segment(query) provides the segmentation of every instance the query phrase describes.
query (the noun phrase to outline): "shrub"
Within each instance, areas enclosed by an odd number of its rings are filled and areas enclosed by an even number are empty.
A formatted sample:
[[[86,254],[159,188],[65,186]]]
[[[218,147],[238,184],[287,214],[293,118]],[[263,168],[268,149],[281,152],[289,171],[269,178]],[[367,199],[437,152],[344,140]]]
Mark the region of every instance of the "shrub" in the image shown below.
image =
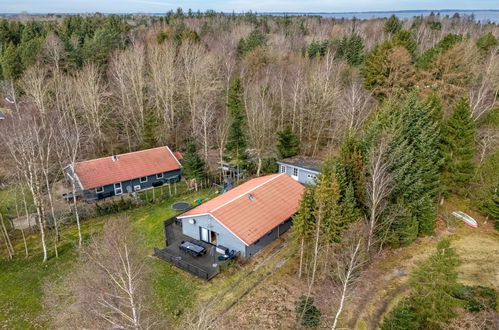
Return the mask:
[[[314,299],[311,297],[308,298],[308,302],[306,296],[301,296],[296,303],[296,307],[295,309],[297,317],[297,321],[299,321],[302,326],[309,327],[315,327],[319,326],[320,322],[321,313],[315,305],[313,305]]]
[[[414,310],[410,308],[410,304],[407,300],[403,300],[385,317],[382,324],[380,328],[383,330],[405,330],[416,329],[420,328],[420,327],[416,319],[416,314]]]
[[[497,304],[496,300],[497,298],[497,294],[495,290],[491,288],[482,286],[468,286],[462,285],[457,288],[454,294],[455,297],[464,301],[466,309],[471,312],[479,312],[485,310],[496,310]]]

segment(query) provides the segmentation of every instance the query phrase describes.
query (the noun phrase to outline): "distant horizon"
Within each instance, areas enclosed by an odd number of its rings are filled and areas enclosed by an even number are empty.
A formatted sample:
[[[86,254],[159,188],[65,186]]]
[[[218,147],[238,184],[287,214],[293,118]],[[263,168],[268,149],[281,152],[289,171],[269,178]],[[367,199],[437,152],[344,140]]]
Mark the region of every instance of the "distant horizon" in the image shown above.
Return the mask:
[[[447,8],[443,9],[422,9],[378,10],[352,11],[258,11],[254,10],[240,11],[224,11],[212,10],[217,13],[230,14],[234,13],[241,14],[245,13],[266,14],[353,14],[360,13],[358,14],[383,13],[396,13],[443,12],[499,12],[499,9],[466,9]],[[35,15],[68,14],[74,15],[79,14],[114,14],[118,15],[137,14],[152,14],[156,15],[161,14],[165,14],[171,11],[176,11],[176,9],[171,9],[163,12],[159,11],[143,12],[138,11],[122,12],[87,11],[75,12],[56,12],[58,11],[38,12],[35,11],[31,12],[27,11],[13,12],[0,12],[0,15],[18,15],[22,14]],[[203,13],[213,9],[200,10],[188,8],[177,7],[182,9],[186,14],[189,9],[194,13],[200,12]]]

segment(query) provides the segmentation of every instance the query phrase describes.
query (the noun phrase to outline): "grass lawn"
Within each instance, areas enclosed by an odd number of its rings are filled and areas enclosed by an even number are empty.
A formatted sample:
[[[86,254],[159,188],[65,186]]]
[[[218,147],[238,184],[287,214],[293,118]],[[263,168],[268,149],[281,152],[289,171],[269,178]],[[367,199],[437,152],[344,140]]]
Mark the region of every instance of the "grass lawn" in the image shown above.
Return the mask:
[[[14,260],[0,259],[0,328],[16,329],[39,328],[45,328],[50,327],[51,317],[49,310],[44,310],[43,300],[44,296],[43,285],[46,281],[69,273],[75,264],[77,253],[76,245],[78,240],[76,226],[73,225],[61,230],[61,240],[59,248],[59,258],[54,257],[52,240],[48,239],[48,246],[50,250],[49,260],[43,265],[39,237],[36,233],[27,238],[30,255],[29,259],[24,257],[24,246],[21,239],[14,242],[17,254]],[[204,282],[175,268],[165,262],[147,255],[151,263],[153,277],[152,279],[154,306],[158,307],[158,311],[174,321],[184,313],[184,309],[190,306],[196,297],[196,291]],[[152,205],[148,205],[132,210],[127,213],[133,223],[133,227],[141,238],[137,244],[143,244],[152,255],[153,247],[164,247],[163,220],[175,215],[171,207],[172,202],[183,200],[192,203],[196,198],[207,199],[216,195],[213,191],[203,190]],[[108,217],[101,217],[86,221],[82,225],[82,231],[86,238],[93,234],[101,232],[103,225]]]

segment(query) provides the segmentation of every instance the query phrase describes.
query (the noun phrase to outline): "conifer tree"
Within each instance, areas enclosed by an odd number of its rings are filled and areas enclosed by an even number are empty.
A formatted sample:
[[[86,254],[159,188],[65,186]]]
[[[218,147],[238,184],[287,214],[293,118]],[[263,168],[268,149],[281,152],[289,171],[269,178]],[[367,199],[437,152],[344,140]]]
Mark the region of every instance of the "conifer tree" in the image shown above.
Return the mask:
[[[326,245],[335,242],[339,242],[341,237],[341,232],[348,226],[345,220],[342,216],[340,179],[338,177],[334,161],[330,164],[326,164],[321,171],[318,181],[314,196],[316,218],[320,216],[322,220],[320,228],[322,245]]]
[[[3,54],[1,63],[2,65],[2,71],[3,79],[16,79],[20,76],[22,69],[20,58],[17,51],[16,47],[11,43],[5,50]]]
[[[246,141],[246,136],[244,131],[245,123],[245,112],[243,100],[243,86],[240,78],[236,78],[232,84],[231,84],[228,96],[228,104],[227,104],[229,111],[231,123],[229,128],[228,139],[225,150],[226,154],[226,159],[234,165],[241,169],[246,167],[248,159],[248,155],[246,151],[247,142]]]
[[[277,147],[280,158],[286,158],[294,156],[298,154],[299,150],[299,139],[297,135],[292,131],[291,125],[287,125],[282,131],[277,132],[278,138],[278,143]]]
[[[142,133],[142,147],[145,149],[156,147],[158,142],[157,140],[156,133],[158,125],[158,120],[156,116],[153,111],[146,111]]]
[[[436,253],[430,257],[428,261],[422,263],[413,273],[410,280],[410,284],[413,290],[411,298],[411,305],[417,311],[416,316],[416,320],[422,329],[431,329],[437,327],[440,322],[444,322],[454,315],[453,309],[458,305],[458,300],[452,296],[457,286],[457,278],[458,274],[456,268],[459,263],[458,255],[450,245],[449,240],[443,240],[438,243]]]
[[[187,145],[185,151],[183,155],[182,166],[182,173],[186,179],[200,179],[204,177],[205,164],[202,158],[199,156],[197,144],[193,141],[189,141]]]
[[[305,247],[309,246],[310,240],[313,234],[313,230],[315,225],[315,219],[314,215],[315,205],[314,196],[315,192],[314,190],[315,186],[308,186],[300,202],[300,206],[296,215],[293,219],[293,234],[294,240],[299,247],[300,255],[299,277],[301,278],[303,268],[303,264],[306,257],[306,253],[309,249]]]
[[[384,31],[387,33],[394,34],[400,31],[402,27],[402,23],[399,18],[395,15],[391,15],[390,17],[385,23],[384,27]]]
[[[468,99],[462,98],[455,107],[451,115],[445,123],[443,129],[443,142],[442,146],[444,157],[444,166],[442,179],[446,192],[452,192],[457,194],[464,195],[468,189],[474,172],[474,166],[473,159],[475,147],[475,125],[471,116],[471,112]]]

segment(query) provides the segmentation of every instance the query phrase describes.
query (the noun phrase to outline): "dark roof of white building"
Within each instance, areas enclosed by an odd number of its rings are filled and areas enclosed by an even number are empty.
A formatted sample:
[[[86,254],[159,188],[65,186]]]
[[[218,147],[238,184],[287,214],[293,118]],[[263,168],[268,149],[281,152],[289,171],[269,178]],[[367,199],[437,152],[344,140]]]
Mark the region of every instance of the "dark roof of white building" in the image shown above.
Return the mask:
[[[290,165],[297,167],[314,171],[319,172],[321,168],[323,161],[318,159],[309,157],[301,156],[295,156],[293,157],[287,158],[277,161],[280,163]]]

